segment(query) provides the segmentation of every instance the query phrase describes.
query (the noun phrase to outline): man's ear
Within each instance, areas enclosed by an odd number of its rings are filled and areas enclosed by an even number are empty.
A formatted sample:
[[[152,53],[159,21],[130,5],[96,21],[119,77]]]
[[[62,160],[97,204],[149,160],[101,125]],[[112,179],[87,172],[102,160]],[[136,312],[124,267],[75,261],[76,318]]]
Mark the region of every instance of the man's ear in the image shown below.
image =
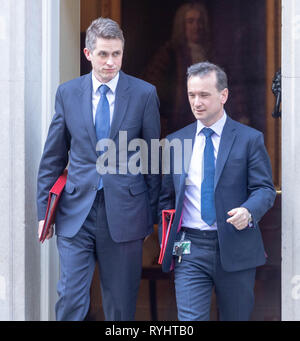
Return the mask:
[[[91,55],[90,57],[91,53],[87,48],[84,48],[83,50],[84,54],[88,61],[91,61]]]
[[[226,102],[228,98],[229,91],[228,88],[226,88],[222,90],[221,95],[221,103],[224,105]]]

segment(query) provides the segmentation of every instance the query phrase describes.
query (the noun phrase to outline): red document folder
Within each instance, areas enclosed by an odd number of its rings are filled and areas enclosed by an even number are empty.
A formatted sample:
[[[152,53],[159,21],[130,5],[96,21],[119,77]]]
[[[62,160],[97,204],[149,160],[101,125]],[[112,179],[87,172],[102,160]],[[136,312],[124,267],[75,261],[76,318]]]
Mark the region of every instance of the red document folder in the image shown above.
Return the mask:
[[[158,264],[162,264],[166,248],[168,241],[171,228],[175,214],[175,209],[172,209],[168,210],[162,210],[162,237],[161,248],[159,257]]]
[[[42,242],[43,243],[48,233],[50,226],[54,224],[55,220],[55,217],[58,204],[60,198],[67,180],[67,169],[65,169],[63,173],[57,180],[49,192],[47,209],[44,223],[41,235],[40,236],[40,242]]]

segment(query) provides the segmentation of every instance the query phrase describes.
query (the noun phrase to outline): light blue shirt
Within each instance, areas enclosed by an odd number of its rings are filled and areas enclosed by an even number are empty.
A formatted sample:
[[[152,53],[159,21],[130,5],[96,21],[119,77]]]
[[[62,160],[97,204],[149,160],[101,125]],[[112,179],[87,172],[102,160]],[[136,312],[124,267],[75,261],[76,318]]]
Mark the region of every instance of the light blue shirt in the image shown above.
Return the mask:
[[[119,77],[119,73],[111,80],[110,81],[106,83],[102,83],[98,81],[93,72],[92,73],[92,82],[93,88],[92,99],[93,117],[93,121],[95,125],[95,117],[97,108],[100,98],[100,93],[98,90],[99,86],[103,84],[107,85],[109,88],[109,90],[106,95],[109,103],[110,109],[110,125],[112,122],[113,117],[115,102],[116,88],[118,83]]]

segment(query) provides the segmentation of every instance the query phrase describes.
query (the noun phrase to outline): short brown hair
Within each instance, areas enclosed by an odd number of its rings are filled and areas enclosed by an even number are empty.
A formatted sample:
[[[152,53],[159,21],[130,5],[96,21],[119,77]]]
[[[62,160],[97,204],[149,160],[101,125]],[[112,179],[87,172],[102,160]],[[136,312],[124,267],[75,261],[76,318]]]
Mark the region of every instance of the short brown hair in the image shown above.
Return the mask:
[[[123,44],[123,49],[124,47],[125,40],[123,34],[123,33],[118,24],[118,23],[108,18],[99,17],[98,19],[94,20],[88,28],[86,32],[86,36],[85,43],[87,49],[92,52],[95,48],[95,46],[97,38],[112,39],[119,39],[121,40]]]

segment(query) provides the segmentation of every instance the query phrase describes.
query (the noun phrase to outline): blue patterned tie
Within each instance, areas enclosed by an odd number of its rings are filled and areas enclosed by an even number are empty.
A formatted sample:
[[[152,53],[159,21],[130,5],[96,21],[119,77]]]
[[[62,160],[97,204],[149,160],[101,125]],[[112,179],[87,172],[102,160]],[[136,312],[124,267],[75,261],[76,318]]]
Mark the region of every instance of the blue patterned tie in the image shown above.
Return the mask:
[[[110,112],[109,103],[106,95],[109,90],[109,86],[102,84],[98,89],[101,95],[97,108],[96,112],[95,121],[95,126],[97,141],[109,137],[110,125]],[[101,176],[98,188],[99,191],[103,186],[102,178]]]
[[[210,227],[216,220],[216,215],[214,199],[214,182],[215,170],[214,149],[212,141],[211,136],[214,132],[211,128],[203,128],[202,131],[206,138],[206,142],[204,152],[204,175],[203,180],[201,186],[201,212],[202,220],[206,222]]]

